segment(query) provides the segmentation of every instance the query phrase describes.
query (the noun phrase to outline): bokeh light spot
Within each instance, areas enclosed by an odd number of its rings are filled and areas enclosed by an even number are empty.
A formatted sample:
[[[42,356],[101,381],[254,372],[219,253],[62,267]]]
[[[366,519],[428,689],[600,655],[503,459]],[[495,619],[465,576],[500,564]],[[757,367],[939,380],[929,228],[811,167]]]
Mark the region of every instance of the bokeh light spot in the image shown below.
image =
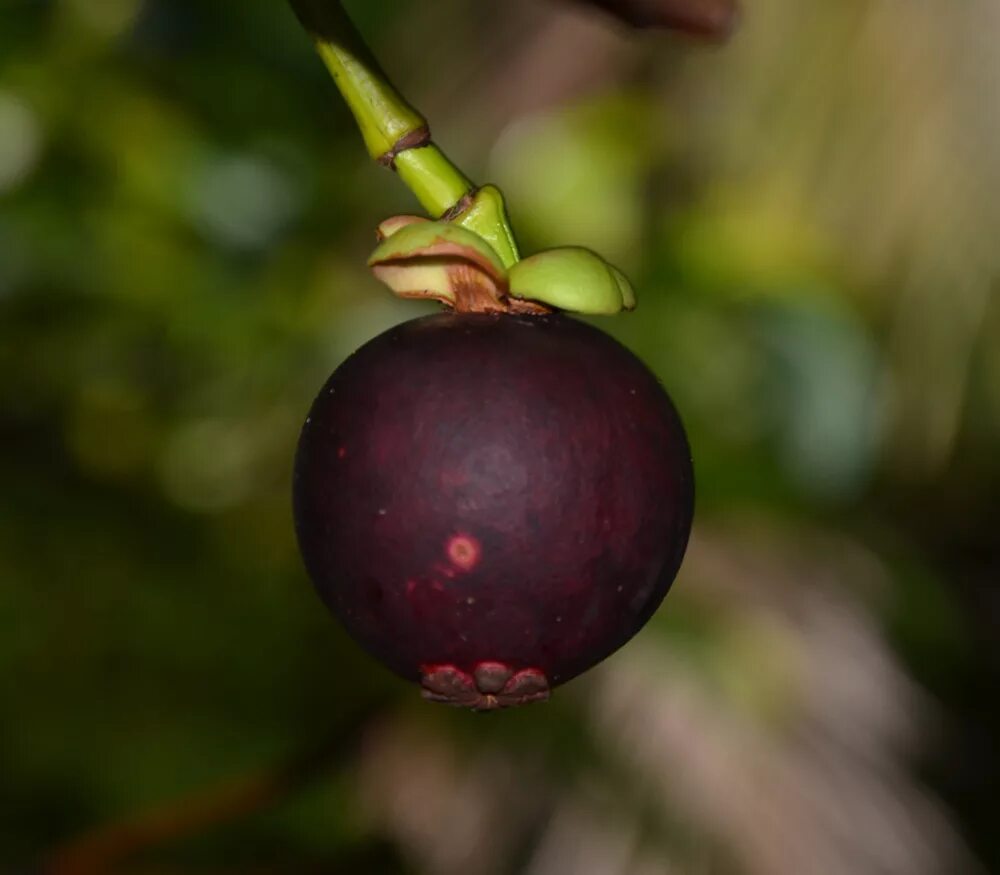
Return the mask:
[[[27,180],[37,165],[40,158],[43,144],[42,127],[36,114],[22,99],[12,93],[0,91],[0,193],[12,190]]]

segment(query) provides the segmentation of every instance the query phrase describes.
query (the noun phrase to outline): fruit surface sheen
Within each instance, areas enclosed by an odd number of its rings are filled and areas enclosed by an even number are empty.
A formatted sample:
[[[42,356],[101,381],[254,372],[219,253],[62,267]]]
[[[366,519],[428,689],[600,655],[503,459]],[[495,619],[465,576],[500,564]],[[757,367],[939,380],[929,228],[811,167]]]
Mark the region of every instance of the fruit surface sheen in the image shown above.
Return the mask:
[[[693,514],[693,475],[686,433],[668,396],[641,361],[602,331],[563,316],[522,316],[442,313],[398,325],[367,343],[334,372],[314,403],[300,439],[294,474],[294,505],[297,533],[305,564],[323,601],[364,648],[399,675],[423,683],[426,698],[484,709],[536,700],[617,650],[649,620],[670,587],[684,554]]]

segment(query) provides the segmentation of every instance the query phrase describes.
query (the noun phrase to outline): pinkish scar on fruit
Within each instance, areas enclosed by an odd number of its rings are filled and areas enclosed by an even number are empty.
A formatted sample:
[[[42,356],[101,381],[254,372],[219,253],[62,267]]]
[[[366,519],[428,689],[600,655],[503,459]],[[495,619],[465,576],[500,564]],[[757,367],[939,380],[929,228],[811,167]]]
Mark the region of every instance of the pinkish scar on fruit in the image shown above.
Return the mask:
[[[364,648],[399,675],[422,683],[426,698],[483,710],[536,701],[621,647],[647,622],[668,590],[683,557],[692,517],[693,487],[689,448],[674,406],[655,378],[633,354],[600,330],[556,312],[520,312],[510,304],[513,288],[527,295],[536,276],[547,297],[573,295],[531,260],[507,272],[484,251],[464,252],[464,234],[419,222],[403,226],[380,244],[371,263],[395,265],[389,280],[397,290],[423,295],[467,308],[408,321],[371,340],[337,369],[314,402],[301,436],[295,468],[294,501],[298,536],[306,564],[322,599]],[[595,256],[576,279],[588,291],[586,275],[599,277],[598,307],[620,294],[619,281]]]

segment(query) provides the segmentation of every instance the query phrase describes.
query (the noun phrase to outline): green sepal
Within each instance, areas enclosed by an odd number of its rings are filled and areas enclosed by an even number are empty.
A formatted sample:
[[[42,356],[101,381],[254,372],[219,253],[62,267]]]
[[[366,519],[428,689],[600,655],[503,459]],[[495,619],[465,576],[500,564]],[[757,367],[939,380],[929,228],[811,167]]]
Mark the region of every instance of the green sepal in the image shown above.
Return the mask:
[[[380,243],[392,236],[403,228],[413,224],[430,222],[430,220],[425,217],[410,215],[397,215],[384,220],[379,225],[376,230],[376,235],[377,239]]]
[[[369,267],[390,261],[424,258],[452,257],[465,260],[477,265],[500,282],[505,280],[507,272],[500,257],[488,243],[475,233],[460,226],[444,222],[416,221],[405,224],[380,243],[368,260]]]
[[[562,310],[587,315],[609,315],[635,307],[636,299],[632,286],[623,274],[590,250],[580,247],[567,247],[544,251],[519,262],[509,270],[509,292],[514,297],[538,302]]]
[[[452,219],[453,223],[472,231],[488,242],[498,255],[508,269],[520,260],[516,242],[511,231],[503,194],[498,188],[492,185],[484,185],[473,193],[470,205]]]
[[[611,273],[617,284],[622,300],[622,310],[631,311],[635,309],[637,305],[637,296],[634,287],[625,274],[613,265],[606,263]]]
[[[490,245],[476,234],[462,227],[444,222],[408,221],[408,217],[398,217],[380,225],[380,233],[388,233],[369,258],[368,263],[376,277],[400,297],[433,299],[454,307],[483,310],[505,310],[502,302],[506,295],[507,273],[502,261]]]

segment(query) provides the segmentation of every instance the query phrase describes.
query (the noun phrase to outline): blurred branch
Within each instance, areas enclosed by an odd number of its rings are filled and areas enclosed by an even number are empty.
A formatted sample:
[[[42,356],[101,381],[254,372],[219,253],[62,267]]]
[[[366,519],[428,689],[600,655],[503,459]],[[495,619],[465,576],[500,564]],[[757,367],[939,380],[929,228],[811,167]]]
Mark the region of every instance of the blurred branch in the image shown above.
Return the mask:
[[[724,40],[732,34],[739,20],[739,6],[737,0],[583,0],[608,11],[630,25],[641,28],[668,28],[711,39]]]
[[[52,853],[39,869],[40,875],[105,875],[141,851],[168,844],[247,817],[277,804],[322,776],[337,764],[350,759],[366,730],[385,710],[380,706],[372,705],[360,711],[315,747],[296,754],[276,767],[236,779],[136,815],[97,828],[78,837]]]
[[[393,170],[431,216],[465,226],[489,242],[508,268],[520,259],[502,195],[496,187],[476,187],[432,140],[430,128],[425,118],[406,101],[381,69],[338,0],[289,0],[291,8],[313,41],[318,53],[355,118],[370,156],[380,164]]]

